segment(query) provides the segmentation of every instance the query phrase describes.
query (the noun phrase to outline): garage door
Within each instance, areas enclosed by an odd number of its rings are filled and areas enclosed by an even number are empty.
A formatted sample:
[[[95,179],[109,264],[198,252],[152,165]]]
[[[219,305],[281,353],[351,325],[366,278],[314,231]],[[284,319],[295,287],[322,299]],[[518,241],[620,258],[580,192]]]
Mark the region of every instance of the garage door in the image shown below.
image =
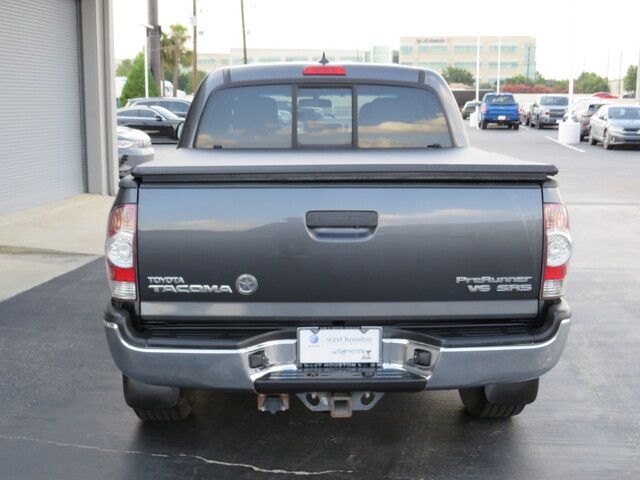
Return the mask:
[[[0,0],[0,132],[0,214],[68,197],[84,191],[83,145],[81,115],[81,85],[79,63],[79,49],[78,5],[76,0]]]

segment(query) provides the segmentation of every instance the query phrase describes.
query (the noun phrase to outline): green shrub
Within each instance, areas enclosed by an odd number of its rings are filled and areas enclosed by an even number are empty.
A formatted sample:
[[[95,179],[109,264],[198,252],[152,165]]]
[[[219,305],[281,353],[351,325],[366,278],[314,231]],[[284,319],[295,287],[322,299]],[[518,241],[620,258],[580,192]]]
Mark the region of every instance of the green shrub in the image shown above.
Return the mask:
[[[134,60],[132,66],[121,94],[120,101],[122,105],[125,105],[129,98],[144,97],[145,95],[144,78],[144,57],[142,53],[139,53]],[[149,96],[161,96],[158,88],[154,81],[151,71],[149,71],[148,82]]]

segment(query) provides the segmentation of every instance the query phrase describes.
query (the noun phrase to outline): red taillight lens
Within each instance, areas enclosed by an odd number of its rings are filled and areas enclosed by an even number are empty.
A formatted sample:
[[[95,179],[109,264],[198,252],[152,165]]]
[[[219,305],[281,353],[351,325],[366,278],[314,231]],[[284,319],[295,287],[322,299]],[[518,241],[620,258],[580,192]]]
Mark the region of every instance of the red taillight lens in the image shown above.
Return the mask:
[[[308,66],[303,69],[303,75],[313,75],[336,76],[342,76],[346,75],[345,67],[335,66]]]
[[[482,104],[482,108],[481,109],[482,113],[486,113],[487,109],[487,108],[486,104]]]
[[[127,204],[114,207],[109,216],[107,241],[105,249],[110,289],[112,298],[123,300],[135,300],[137,291],[136,284],[135,252],[136,226],[136,220],[137,210],[136,205]]]
[[[569,229],[569,221],[567,209],[563,204],[548,203],[544,205],[545,251],[545,262],[543,276],[542,298],[557,298],[562,296],[564,292],[564,281],[566,276],[568,263],[572,253],[572,240]]]

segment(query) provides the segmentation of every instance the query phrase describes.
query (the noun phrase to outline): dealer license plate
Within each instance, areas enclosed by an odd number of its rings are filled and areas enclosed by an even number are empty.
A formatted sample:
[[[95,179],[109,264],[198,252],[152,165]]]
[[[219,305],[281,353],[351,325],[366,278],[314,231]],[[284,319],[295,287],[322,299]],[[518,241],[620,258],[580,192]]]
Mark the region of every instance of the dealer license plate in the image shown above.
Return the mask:
[[[506,120],[506,116],[504,115],[499,115],[498,118],[498,120]]]
[[[372,363],[380,363],[381,357],[381,327],[364,327],[360,328],[298,328],[298,358],[300,364],[318,363],[329,364]]]

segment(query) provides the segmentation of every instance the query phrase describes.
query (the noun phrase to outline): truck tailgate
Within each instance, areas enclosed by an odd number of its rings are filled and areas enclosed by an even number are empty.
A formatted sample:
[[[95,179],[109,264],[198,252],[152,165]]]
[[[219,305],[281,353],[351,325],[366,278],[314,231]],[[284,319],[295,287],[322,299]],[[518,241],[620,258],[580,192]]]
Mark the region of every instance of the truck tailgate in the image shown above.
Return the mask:
[[[314,183],[188,183],[168,181],[140,184],[138,204],[138,272],[142,319],[171,318],[200,322],[222,320],[312,323],[364,319],[382,324],[388,321],[481,318],[531,318],[537,314],[543,251],[542,196],[539,182],[417,183],[370,182]],[[257,289],[251,294],[240,294],[236,282],[244,273],[256,277]]]

